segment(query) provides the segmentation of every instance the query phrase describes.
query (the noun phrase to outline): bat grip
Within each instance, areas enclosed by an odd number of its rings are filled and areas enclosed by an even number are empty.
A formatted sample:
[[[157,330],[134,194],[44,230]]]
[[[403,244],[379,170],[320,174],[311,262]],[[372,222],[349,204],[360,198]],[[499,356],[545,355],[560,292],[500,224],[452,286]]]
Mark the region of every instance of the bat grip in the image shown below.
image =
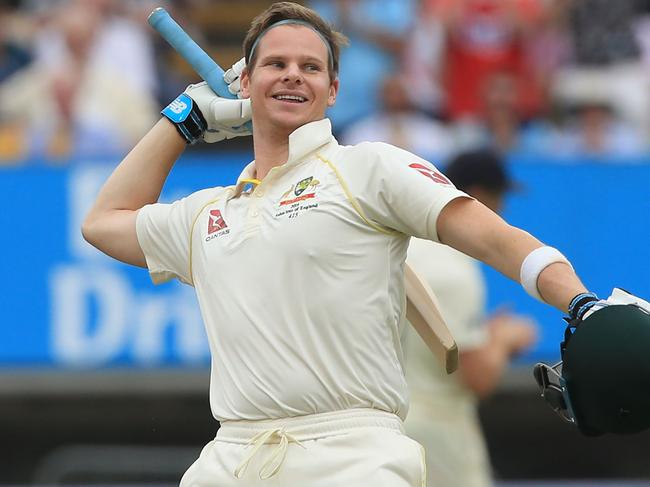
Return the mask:
[[[223,79],[224,71],[180,26],[169,14],[164,8],[156,8],[150,15],[148,19],[149,24],[179,53],[207,83],[213,91],[223,98],[228,98],[233,99],[238,97],[229,92],[226,82]]]

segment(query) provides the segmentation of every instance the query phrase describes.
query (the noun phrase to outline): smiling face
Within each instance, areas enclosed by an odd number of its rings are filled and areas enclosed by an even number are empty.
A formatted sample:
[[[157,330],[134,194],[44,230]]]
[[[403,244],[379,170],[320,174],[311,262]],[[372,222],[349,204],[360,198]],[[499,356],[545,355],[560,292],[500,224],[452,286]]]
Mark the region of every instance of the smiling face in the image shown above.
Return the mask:
[[[288,134],[304,124],[324,118],[326,109],[334,104],[338,87],[338,80],[331,80],[328,71],[328,50],[320,36],[308,27],[296,25],[283,25],[270,29],[262,38],[257,46],[255,59],[252,66],[241,75],[242,97],[250,97],[253,111],[253,126],[258,130],[282,131]]]

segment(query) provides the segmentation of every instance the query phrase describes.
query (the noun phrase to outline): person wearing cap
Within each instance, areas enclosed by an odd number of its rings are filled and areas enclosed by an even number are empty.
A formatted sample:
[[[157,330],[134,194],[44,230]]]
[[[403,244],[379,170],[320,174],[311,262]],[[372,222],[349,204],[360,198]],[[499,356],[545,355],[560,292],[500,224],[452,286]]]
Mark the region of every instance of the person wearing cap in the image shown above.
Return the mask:
[[[448,375],[412,328],[408,326],[404,342],[406,361],[406,376],[411,396],[409,413],[405,423],[407,434],[426,447],[427,485],[451,487],[482,487],[492,485],[492,476],[488,454],[479,421],[477,408],[479,400],[490,394],[496,387],[511,358],[527,349],[536,339],[536,327],[529,319],[501,310],[488,317],[485,312],[486,300],[485,282],[478,261],[450,247],[424,239],[412,238],[409,246],[407,261],[426,281],[439,299],[440,309],[459,347],[459,370],[452,375]],[[500,212],[505,194],[516,187],[497,153],[481,149],[459,154],[449,163],[444,172],[457,188],[465,192],[496,212]]]
[[[114,258],[146,268],[155,284],[176,279],[195,288],[211,351],[210,406],[221,428],[181,479],[181,487],[298,487],[422,487],[426,470],[422,446],[405,434],[403,422],[409,409],[400,335],[405,326],[404,266],[410,235],[442,242],[481,260],[524,285],[530,294],[566,312],[573,297],[587,291],[564,256],[525,232],[506,224],[499,216],[457,188],[429,162],[389,144],[367,142],[351,146],[339,145],[324,112],[337,100],[339,51],[345,40],[312,10],[291,2],[277,2],[254,19],[243,43],[246,66],[241,72],[239,100],[221,98],[204,83],[190,86],[162,112],[163,117],[117,167],[101,190],[81,229],[87,241]],[[253,134],[254,158],[234,185],[202,189],[168,205],[158,202],[165,179],[188,144]]]

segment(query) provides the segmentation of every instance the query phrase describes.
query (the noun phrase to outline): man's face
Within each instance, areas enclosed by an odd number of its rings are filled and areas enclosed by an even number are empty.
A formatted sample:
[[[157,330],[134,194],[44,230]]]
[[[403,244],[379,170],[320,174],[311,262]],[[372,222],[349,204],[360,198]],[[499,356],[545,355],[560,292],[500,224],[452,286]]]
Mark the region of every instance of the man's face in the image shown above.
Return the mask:
[[[338,80],[331,81],[328,72],[328,50],[320,36],[308,27],[293,25],[282,25],[272,29],[263,36],[256,49],[256,59],[254,63],[252,73],[245,71],[242,76],[242,97],[250,97],[253,110],[253,126],[279,128],[289,133],[304,124],[324,118],[326,109],[334,104],[338,87]]]

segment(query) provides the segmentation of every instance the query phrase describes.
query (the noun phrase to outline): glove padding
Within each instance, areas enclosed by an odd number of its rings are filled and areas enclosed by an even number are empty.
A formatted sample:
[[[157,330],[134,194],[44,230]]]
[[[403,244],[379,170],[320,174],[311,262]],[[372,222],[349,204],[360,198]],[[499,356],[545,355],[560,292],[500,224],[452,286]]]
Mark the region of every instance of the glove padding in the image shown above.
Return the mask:
[[[628,305],[633,304],[645,310],[650,313],[650,303],[619,288],[614,288],[610,296],[605,300],[598,300],[583,314],[581,319],[583,320],[599,310],[611,305]]]
[[[249,99],[228,99],[219,97],[204,81],[197,84],[189,85],[184,93],[192,99],[203,116],[207,124],[207,128],[203,135],[203,140],[208,143],[212,143],[236,137],[251,135],[251,129],[244,124],[251,120],[252,113]]]
[[[234,64],[224,73],[223,77],[224,81],[228,84],[228,91],[239,98],[241,98],[241,89],[240,78],[242,73],[246,66],[246,62],[245,58],[242,58]]]

